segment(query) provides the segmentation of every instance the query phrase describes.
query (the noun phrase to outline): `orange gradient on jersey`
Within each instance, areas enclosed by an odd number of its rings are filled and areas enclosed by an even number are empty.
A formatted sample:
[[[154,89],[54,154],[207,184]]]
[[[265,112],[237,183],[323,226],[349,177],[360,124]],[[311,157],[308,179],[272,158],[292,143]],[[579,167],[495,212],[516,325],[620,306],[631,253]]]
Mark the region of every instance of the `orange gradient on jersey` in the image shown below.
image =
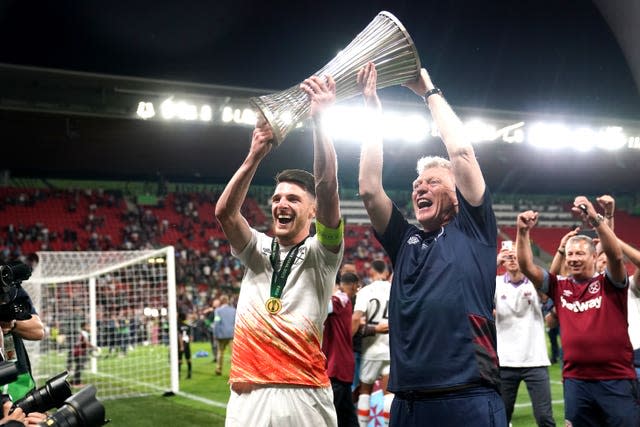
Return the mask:
[[[287,384],[317,387],[326,387],[331,384],[326,373],[326,359],[321,350],[320,332],[309,319],[289,314],[271,315],[266,312],[263,307],[253,306],[241,316],[237,317],[233,343],[232,366],[230,374],[230,383],[239,382],[262,384]]]

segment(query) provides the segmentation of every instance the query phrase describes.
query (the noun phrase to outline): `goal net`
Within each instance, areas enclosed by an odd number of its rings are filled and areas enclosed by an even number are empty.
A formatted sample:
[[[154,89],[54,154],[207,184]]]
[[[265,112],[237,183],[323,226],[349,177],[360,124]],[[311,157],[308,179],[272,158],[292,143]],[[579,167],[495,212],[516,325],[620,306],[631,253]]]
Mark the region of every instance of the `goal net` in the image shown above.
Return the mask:
[[[78,385],[95,384],[98,398],[105,400],[178,391],[177,330],[174,248],[169,246],[158,250],[91,252],[38,252],[39,261],[30,279],[22,284],[30,295],[46,329],[46,337],[41,341],[25,341],[37,387],[42,386],[46,380],[64,371],[69,371],[68,381]],[[81,344],[84,336],[92,345],[83,353]]]

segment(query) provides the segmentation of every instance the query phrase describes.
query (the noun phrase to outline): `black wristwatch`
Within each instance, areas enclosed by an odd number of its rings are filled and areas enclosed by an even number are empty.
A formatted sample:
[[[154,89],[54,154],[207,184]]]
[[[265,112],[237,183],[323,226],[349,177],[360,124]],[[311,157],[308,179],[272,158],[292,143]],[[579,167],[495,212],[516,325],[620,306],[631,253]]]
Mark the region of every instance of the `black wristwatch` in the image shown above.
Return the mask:
[[[438,94],[441,96],[443,96],[443,94],[442,90],[437,87],[435,87],[429,90],[424,94],[424,97],[425,103],[431,95]]]

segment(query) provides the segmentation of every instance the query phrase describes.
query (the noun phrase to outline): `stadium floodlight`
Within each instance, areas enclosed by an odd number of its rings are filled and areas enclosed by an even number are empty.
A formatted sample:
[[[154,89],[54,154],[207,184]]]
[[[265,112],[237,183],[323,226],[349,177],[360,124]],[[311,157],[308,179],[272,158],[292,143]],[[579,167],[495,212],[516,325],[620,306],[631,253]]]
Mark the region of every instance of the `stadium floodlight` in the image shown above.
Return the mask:
[[[255,126],[257,120],[257,116],[254,110],[247,108],[242,109],[236,108],[235,109],[230,106],[225,106],[222,112],[222,116],[221,120],[225,123],[229,123],[233,122],[240,125],[248,125]]]
[[[597,142],[597,146],[600,148],[613,151],[624,147],[627,143],[627,138],[623,132],[623,128],[616,126],[607,126],[603,131],[600,136],[601,136]]]
[[[574,148],[579,151],[586,152],[591,150],[596,147],[597,141],[597,134],[593,129],[585,127],[581,127],[572,132],[572,139],[571,143]]]
[[[232,121],[234,116],[234,109],[231,107],[227,106],[223,108],[221,120],[225,123],[228,123]]]
[[[380,137],[388,141],[396,141],[400,140],[412,143],[424,141],[429,136],[429,121],[416,113],[403,113],[395,111],[383,112],[380,117],[372,118],[371,114],[378,114],[364,107],[344,106],[335,106],[327,111],[323,119],[323,126],[335,141],[350,141],[359,142],[366,141],[370,132],[378,133],[372,137]]]
[[[577,125],[573,127],[559,123],[536,123],[528,128],[527,141],[531,144],[538,147],[548,149],[555,149],[568,147],[578,151],[586,152],[596,148],[612,151],[624,148],[627,144],[628,137],[624,133],[622,128],[618,126],[609,126],[597,129],[586,126],[581,126]]]
[[[524,142],[525,138],[524,128],[525,122],[522,121],[506,126],[505,126],[500,129],[496,130],[496,139],[500,140],[507,143],[520,143]]]
[[[197,119],[198,117],[197,107],[193,104],[188,103],[185,101],[179,101],[177,104],[177,116],[182,119],[191,121]]]
[[[417,114],[410,114],[395,112],[383,113],[382,123],[383,121],[383,136],[385,140],[399,140],[411,143],[417,143],[425,140],[429,134],[429,123],[426,118]]]
[[[200,110],[199,119],[202,121],[207,121],[207,122],[212,120],[213,114],[211,106],[210,106],[206,104],[201,106]]]
[[[169,97],[161,103],[160,109],[162,118],[170,120],[175,118],[190,121],[198,120],[198,107],[193,103],[183,100],[175,101],[173,97]]]
[[[528,129],[527,138],[528,143],[538,148],[552,150],[563,148],[567,147],[570,143],[570,133],[569,129],[565,124],[559,123],[547,123],[539,122],[534,124]]]
[[[153,118],[155,115],[155,111],[153,103],[142,101],[138,103],[137,114],[139,117],[145,120],[149,118]]]
[[[164,101],[162,103],[160,107],[161,112],[161,116],[165,119],[169,120],[173,118],[176,114],[172,96]]]
[[[495,125],[492,125],[481,119],[477,118],[474,118],[464,122],[464,129],[466,133],[468,139],[471,143],[475,143],[493,141],[498,137],[497,129]]]
[[[334,106],[327,111],[323,117],[322,121],[322,125],[326,132],[336,141],[354,141],[359,142],[363,140],[365,136],[368,113],[366,109],[360,107],[344,106]]]
[[[38,252],[39,262],[30,279],[22,284],[32,298],[45,325],[51,328],[48,338],[42,341],[24,341],[30,356],[34,376],[38,383],[67,368],[68,353],[72,350],[82,322],[89,321],[91,344],[101,349],[90,360],[89,366],[82,376],[84,382],[95,384],[102,400],[179,391],[177,343],[177,327],[174,248],[169,246],[158,250],[91,252]]]

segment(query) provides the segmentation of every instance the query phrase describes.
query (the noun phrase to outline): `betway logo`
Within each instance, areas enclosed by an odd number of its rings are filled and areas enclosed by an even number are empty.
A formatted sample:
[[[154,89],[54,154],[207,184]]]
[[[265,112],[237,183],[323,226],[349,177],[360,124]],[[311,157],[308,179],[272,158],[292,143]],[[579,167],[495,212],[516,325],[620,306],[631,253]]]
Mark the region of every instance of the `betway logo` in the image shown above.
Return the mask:
[[[570,303],[565,300],[563,296],[559,298],[561,299],[562,307],[564,307],[571,311],[576,312],[583,312],[593,308],[599,309],[601,307],[602,295],[584,302],[580,302]]]

